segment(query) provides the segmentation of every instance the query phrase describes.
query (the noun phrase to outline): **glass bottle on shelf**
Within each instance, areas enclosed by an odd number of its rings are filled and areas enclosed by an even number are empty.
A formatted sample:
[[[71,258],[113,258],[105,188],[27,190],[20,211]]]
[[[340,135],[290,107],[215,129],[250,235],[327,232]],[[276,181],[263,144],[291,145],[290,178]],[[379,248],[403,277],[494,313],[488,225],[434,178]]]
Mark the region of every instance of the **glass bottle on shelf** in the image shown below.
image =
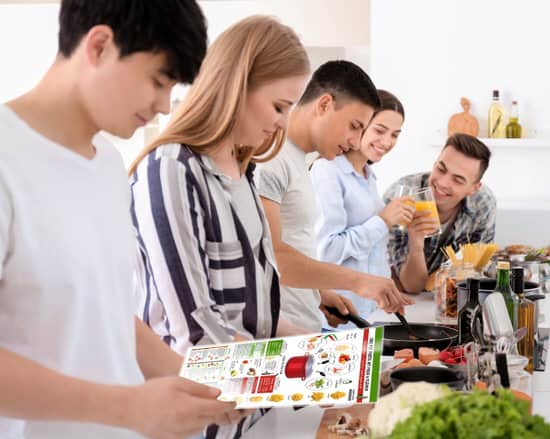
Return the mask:
[[[510,284],[510,263],[507,261],[499,261],[497,264],[497,280],[495,292],[500,292],[503,296],[510,319],[514,330],[517,330],[518,326],[518,297],[512,290]]]
[[[488,121],[488,138],[506,138],[505,111],[503,106],[500,100],[499,90],[493,90],[493,95],[492,102],[489,108]]]
[[[519,122],[519,113],[517,101],[512,101],[512,103],[510,115],[509,122],[506,127],[506,138],[522,138],[522,128]]]
[[[527,333],[525,337],[517,343],[517,347],[520,355],[522,355],[528,358],[529,362],[526,367],[526,370],[530,372],[533,370],[533,362],[536,322],[535,303],[525,297],[524,288],[524,269],[521,267],[512,268],[512,278],[511,283],[512,289],[517,296],[519,301],[518,306],[518,328],[527,327]]]

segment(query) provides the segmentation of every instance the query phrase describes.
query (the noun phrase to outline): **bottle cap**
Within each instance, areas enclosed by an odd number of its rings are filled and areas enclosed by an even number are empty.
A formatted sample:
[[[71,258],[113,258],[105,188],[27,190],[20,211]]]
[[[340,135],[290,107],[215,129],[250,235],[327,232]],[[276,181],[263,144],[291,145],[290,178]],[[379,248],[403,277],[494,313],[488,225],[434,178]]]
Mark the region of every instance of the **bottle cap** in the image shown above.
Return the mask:
[[[512,279],[523,279],[524,277],[524,269],[521,267],[513,267],[511,270],[511,275]]]
[[[481,281],[477,278],[468,278],[467,281],[467,288],[470,292],[473,289],[479,290],[480,282]]]
[[[497,264],[497,271],[498,269],[505,270],[509,270],[510,268],[510,263],[507,261],[498,261]]]
[[[493,96],[494,100],[495,98],[498,99],[499,97],[499,90],[493,90]]]
[[[512,103],[512,105],[516,105],[519,103],[515,100],[513,100]]]

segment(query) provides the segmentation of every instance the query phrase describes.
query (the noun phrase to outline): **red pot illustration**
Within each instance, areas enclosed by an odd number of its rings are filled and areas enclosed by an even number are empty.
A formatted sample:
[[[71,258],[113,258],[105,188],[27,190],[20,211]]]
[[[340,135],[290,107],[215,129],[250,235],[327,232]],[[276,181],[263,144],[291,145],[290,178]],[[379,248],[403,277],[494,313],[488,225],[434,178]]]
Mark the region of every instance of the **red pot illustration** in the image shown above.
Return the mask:
[[[310,376],[313,371],[313,367],[314,357],[307,354],[301,356],[291,357],[288,361],[285,367],[285,374],[287,378],[300,378],[304,380]]]

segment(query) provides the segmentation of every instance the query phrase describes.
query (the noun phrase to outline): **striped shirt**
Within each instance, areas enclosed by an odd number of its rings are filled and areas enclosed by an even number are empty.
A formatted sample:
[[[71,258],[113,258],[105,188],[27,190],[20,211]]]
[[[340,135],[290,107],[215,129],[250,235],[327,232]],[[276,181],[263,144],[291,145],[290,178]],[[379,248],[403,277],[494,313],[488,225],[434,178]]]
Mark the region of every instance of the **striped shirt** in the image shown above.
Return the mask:
[[[480,242],[488,243],[494,241],[496,222],[496,198],[490,189],[484,185],[477,193],[464,199],[452,224],[448,224],[445,233],[426,239],[424,243],[424,252],[428,273],[433,273],[439,268],[444,258],[441,248],[451,244],[456,251],[461,244]],[[408,234],[392,228],[388,247],[391,265],[396,273],[400,273],[401,268],[407,259],[408,251]],[[386,204],[391,200],[390,194],[394,193],[397,184],[420,188],[427,188],[430,173],[420,173],[406,176],[394,183],[385,193],[384,200]]]
[[[231,342],[236,333],[253,338],[275,337],[279,313],[279,286],[269,228],[252,179],[254,165],[250,165],[246,174],[263,228],[259,251],[255,254],[248,235],[231,198],[231,179],[217,170],[208,156],[196,154],[185,146],[172,144],[160,146],[144,159],[131,179],[133,220],[136,228],[139,247],[140,271],[139,315],[159,336],[177,352],[184,356],[191,345]],[[250,418],[236,426],[210,427],[208,437],[239,437]]]

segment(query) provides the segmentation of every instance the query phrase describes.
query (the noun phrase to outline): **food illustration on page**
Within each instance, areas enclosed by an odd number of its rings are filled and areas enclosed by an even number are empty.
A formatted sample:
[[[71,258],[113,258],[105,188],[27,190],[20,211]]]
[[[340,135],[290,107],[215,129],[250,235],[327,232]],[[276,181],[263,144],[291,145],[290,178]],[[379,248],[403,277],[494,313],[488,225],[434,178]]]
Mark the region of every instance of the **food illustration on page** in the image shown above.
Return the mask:
[[[192,380],[221,389],[220,399],[237,402],[237,408],[246,408],[322,404],[374,403],[378,398],[383,332],[383,327],[372,328],[301,336],[196,347],[189,349],[179,375]]]

